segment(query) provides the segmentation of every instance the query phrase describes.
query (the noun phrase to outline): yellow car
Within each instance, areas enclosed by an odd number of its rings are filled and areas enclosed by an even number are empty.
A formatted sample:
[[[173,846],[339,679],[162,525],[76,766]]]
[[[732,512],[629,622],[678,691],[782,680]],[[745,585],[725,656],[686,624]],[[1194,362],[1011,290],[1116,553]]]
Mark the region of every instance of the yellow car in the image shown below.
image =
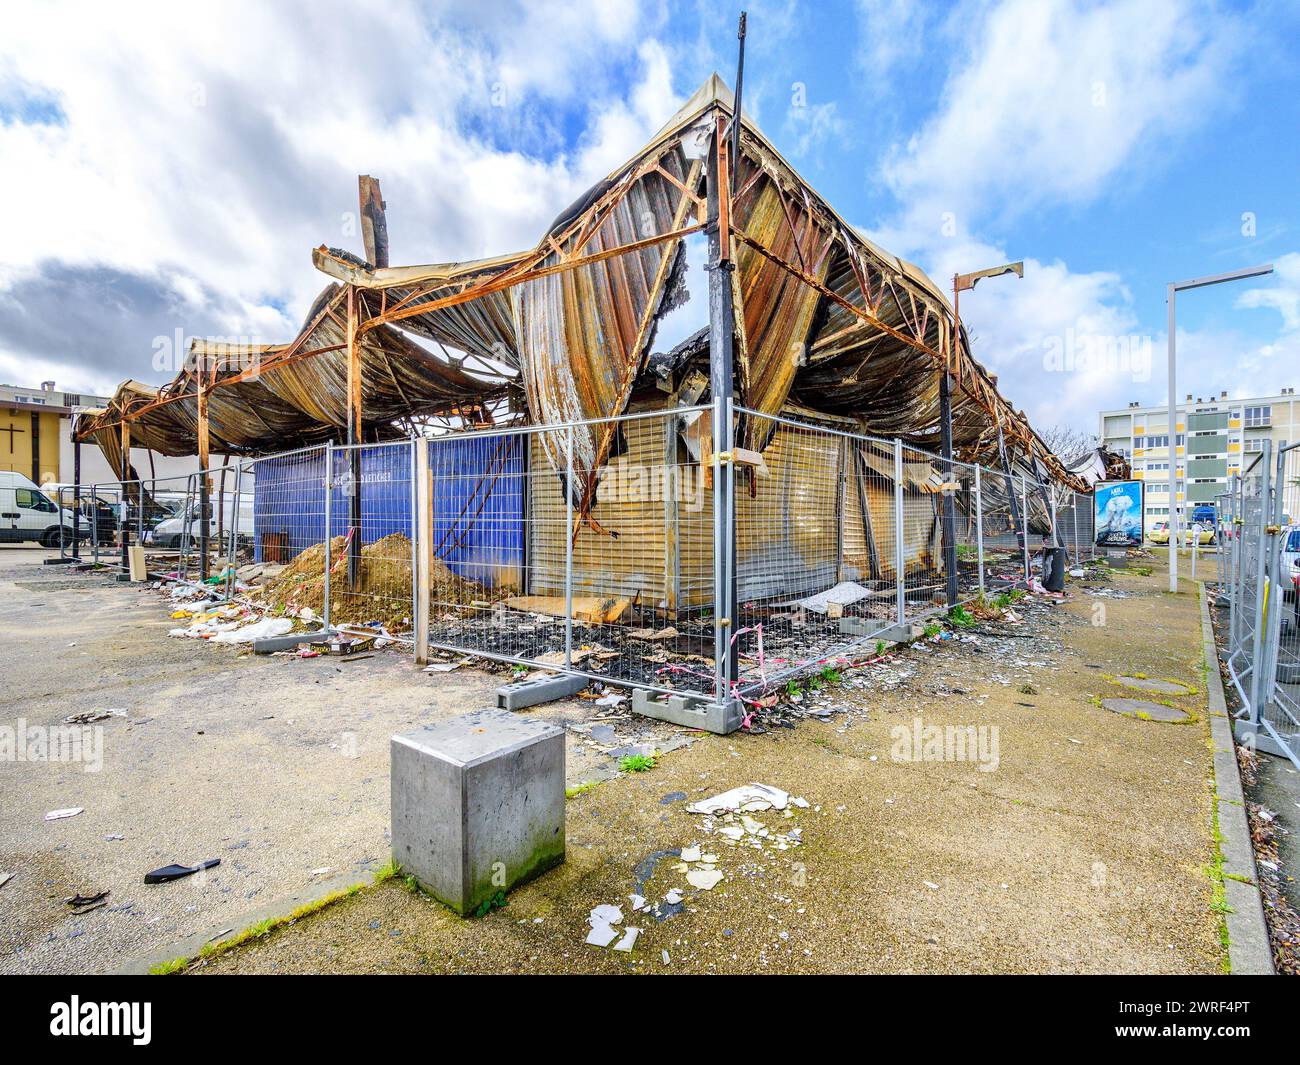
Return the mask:
[[[1147,535],[1148,541],[1154,544],[1168,545],[1170,536],[1169,525],[1167,521],[1155,522]],[[1209,545],[1215,543],[1215,533],[1213,527],[1202,527],[1198,539],[1199,546]],[[1180,531],[1181,543],[1187,546],[1192,544],[1193,534],[1192,529],[1185,528]]]

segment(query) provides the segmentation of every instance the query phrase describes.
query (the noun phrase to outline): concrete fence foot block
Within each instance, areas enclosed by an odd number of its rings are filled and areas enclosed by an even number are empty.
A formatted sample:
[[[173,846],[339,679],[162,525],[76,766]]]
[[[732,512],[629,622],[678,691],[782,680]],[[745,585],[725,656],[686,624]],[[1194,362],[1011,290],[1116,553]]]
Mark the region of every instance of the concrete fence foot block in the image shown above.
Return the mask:
[[[461,915],[472,913],[484,902],[565,860],[565,753],[563,729],[498,709],[485,709],[391,737],[391,803],[393,855],[403,873],[413,875],[424,889]]]
[[[742,707],[736,699],[730,699],[723,703],[711,703],[704,699],[654,692],[639,688],[633,690],[632,710],[636,714],[687,727],[700,729],[721,735],[726,735],[738,729],[743,721]]]

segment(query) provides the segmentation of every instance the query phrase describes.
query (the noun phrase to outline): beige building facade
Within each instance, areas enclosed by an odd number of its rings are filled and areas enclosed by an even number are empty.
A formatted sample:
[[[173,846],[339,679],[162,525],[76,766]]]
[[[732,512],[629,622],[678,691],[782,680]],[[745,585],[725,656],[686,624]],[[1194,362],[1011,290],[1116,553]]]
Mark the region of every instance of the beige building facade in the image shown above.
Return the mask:
[[[1144,481],[1144,527],[1149,530],[1155,522],[1168,520],[1173,505],[1184,528],[1195,506],[1213,503],[1216,495],[1227,491],[1229,479],[1262,450],[1265,439],[1272,439],[1275,448],[1300,440],[1300,401],[1293,388],[1286,388],[1276,395],[1251,398],[1232,398],[1224,391],[1216,397],[1200,397],[1189,393],[1178,406],[1175,426],[1177,455],[1176,484],[1172,503],[1169,488],[1169,430],[1167,404],[1146,406],[1134,402],[1126,408],[1099,412],[1098,434],[1103,445],[1129,458],[1135,478]]]

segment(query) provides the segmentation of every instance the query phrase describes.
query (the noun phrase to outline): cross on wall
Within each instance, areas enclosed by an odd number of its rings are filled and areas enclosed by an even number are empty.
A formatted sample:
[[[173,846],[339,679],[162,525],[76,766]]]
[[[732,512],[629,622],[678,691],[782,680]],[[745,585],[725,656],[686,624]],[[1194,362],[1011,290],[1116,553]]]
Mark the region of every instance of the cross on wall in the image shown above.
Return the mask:
[[[7,432],[9,435],[9,453],[14,454],[14,434],[23,432],[25,431],[13,425],[0,427],[0,433]]]

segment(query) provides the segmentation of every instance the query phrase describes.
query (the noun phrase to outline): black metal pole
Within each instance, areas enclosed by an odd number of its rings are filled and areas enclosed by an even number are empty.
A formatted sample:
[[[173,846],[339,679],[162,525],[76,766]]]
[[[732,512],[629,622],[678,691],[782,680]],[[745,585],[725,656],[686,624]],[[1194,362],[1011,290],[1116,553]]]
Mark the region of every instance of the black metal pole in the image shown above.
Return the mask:
[[[708,156],[707,183],[707,221],[709,296],[709,341],[711,393],[714,400],[712,433],[715,455],[729,455],[733,446],[733,429],[731,413],[734,395],[734,308],[731,275],[734,265],[724,244],[721,231],[721,184],[719,154],[722,149],[721,130],[719,126]],[[739,626],[736,581],[727,560],[735,540],[735,513],[726,464],[717,466],[714,487],[715,528],[722,531],[715,544],[716,624],[719,629],[719,660],[723,677],[730,685],[737,677],[736,649],[731,637]]]
[[[129,453],[129,436],[122,441],[122,451],[120,477],[120,512],[119,531],[121,543],[121,564],[124,572],[129,573],[130,504],[128,486],[130,468]]]
[[[940,411],[941,449],[945,487],[942,494],[942,521],[943,549],[947,602],[950,608],[957,604],[959,592],[957,561],[954,491],[945,486],[952,482],[953,472],[952,414],[951,405],[951,376],[946,366],[940,369]]]
[[[200,496],[199,509],[200,514],[199,529],[200,581],[206,581],[209,576],[209,531],[211,508],[210,486],[208,472],[200,463],[199,496]]]
[[[732,122],[732,145],[730,159],[730,188],[733,196],[737,187],[740,153],[740,137],[741,131],[745,41],[747,29],[747,12],[743,11],[739,15],[738,34],[738,60],[734,99],[734,112]]]
[[[74,473],[73,544],[72,556],[75,559],[80,560],[81,497],[81,442],[76,437],[76,418],[72,420],[73,429]]]

